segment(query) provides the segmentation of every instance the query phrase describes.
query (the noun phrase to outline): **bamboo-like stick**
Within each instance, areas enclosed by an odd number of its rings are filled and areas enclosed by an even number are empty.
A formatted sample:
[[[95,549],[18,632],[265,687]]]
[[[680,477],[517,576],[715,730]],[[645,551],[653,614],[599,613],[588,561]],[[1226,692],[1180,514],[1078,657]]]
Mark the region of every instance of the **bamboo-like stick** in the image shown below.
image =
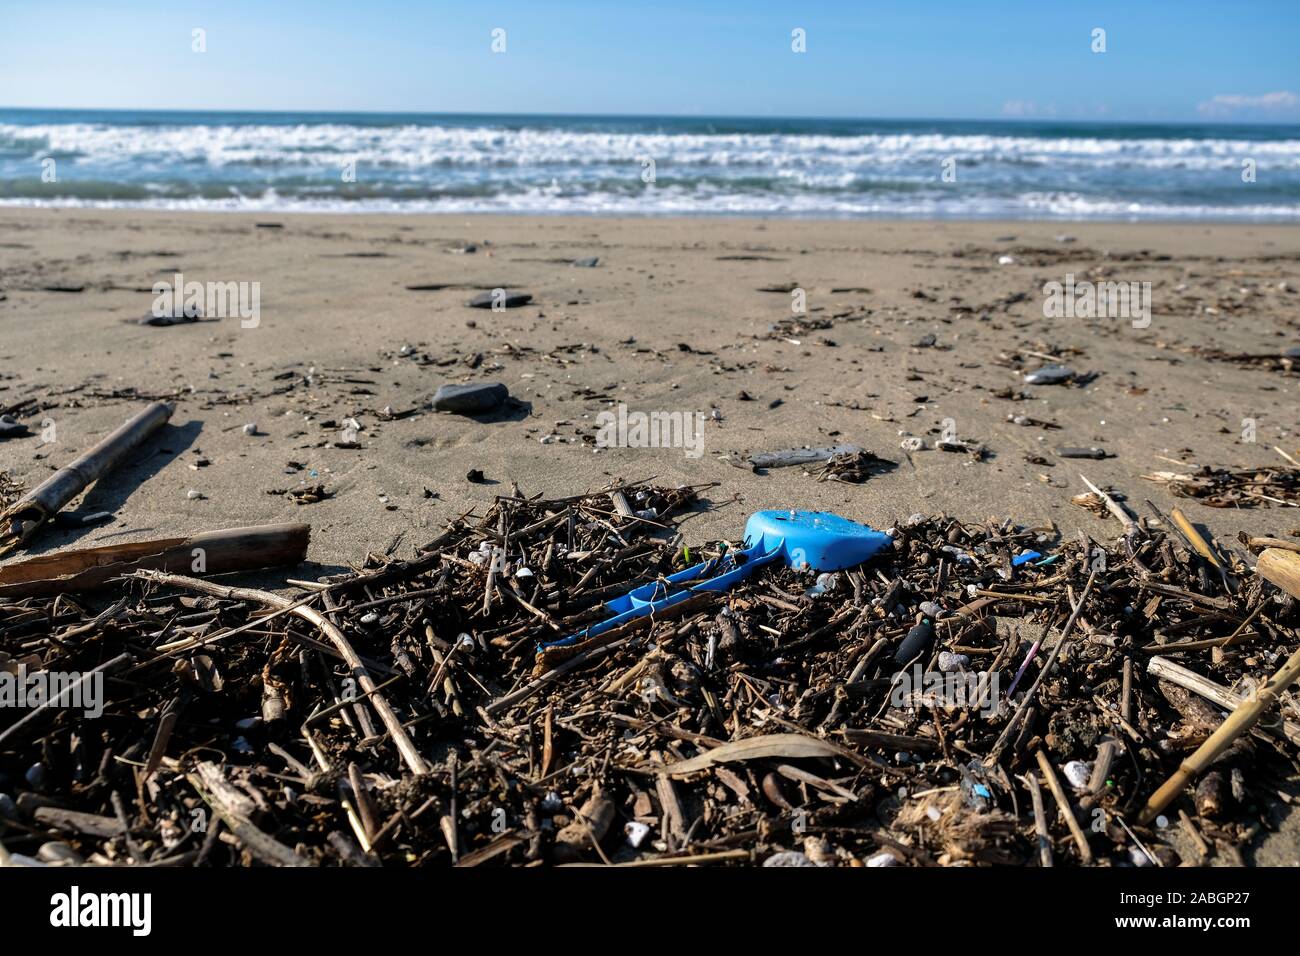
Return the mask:
[[[1177,527],[1198,553],[1216,568],[1222,571],[1222,565],[1211,546],[1196,529],[1189,519],[1177,506],[1171,508],[1170,515]]]
[[[1040,866],[1048,868],[1053,867],[1053,859],[1051,839],[1045,815],[1041,790],[1037,781],[1031,772],[1022,776],[1030,794],[1032,808],[1035,820],[1035,830],[1039,851]]]
[[[1242,735],[1252,727],[1284,690],[1300,677],[1300,648],[1282,666],[1250,699],[1244,701],[1194,753],[1182,762],[1179,769],[1150,797],[1139,819],[1139,823],[1147,825],[1179,795],[1186,785],[1202,772]]]
[[[165,402],[154,402],[66,466],[0,513],[0,558],[22,546],[34,533],[88,486],[110,471],[154,432],[170,419],[175,407]]]
[[[248,588],[227,587],[213,582],[157,571],[137,571],[136,576],[156,583],[193,590],[219,597],[263,604],[280,610],[284,610],[311,623],[329,638],[348,665],[362,690],[368,694],[371,705],[380,717],[405,761],[415,775],[424,775],[431,771],[393,710],[378,690],[364,664],[340,629],[314,608],[298,605],[291,600],[269,592]]]
[[[1034,753],[1045,780],[1078,847],[1082,861],[1086,865],[1091,863],[1093,859],[1092,852],[1086,834],[1080,826],[1075,816],[1067,794],[1062,787],[1050,761],[1042,749],[1038,749]]]
[[[1152,657],[1148,665],[1147,671],[1154,676],[1196,693],[1227,711],[1234,712],[1245,702],[1242,698],[1227,688],[1184,667],[1164,657]],[[1300,747],[1300,723],[1284,719],[1282,723],[1282,733],[1294,744]]]
[[[44,555],[0,568],[0,599],[51,595],[100,587],[115,578],[142,569],[198,573],[209,575],[295,564],[305,561],[311,526],[299,523],[279,524],[219,530],[191,536],[80,549]]]

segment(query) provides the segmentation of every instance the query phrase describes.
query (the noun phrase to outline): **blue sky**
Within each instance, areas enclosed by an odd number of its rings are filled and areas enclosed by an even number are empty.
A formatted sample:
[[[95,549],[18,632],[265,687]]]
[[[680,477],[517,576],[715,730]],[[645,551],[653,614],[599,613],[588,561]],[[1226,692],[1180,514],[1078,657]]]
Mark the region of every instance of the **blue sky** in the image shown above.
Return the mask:
[[[911,2],[708,2],[704,0],[622,0],[425,3],[394,0],[292,2],[229,0],[219,3],[0,0],[0,106],[113,108],[474,112],[977,118],[1006,117],[1151,121],[1300,121],[1300,2],[1149,0],[1121,2]],[[791,52],[791,30],[806,30],[807,53]],[[491,30],[505,29],[506,53],[491,53]],[[1092,30],[1106,30],[1106,53],[1091,52]],[[206,30],[206,53],[191,51],[193,29]]]

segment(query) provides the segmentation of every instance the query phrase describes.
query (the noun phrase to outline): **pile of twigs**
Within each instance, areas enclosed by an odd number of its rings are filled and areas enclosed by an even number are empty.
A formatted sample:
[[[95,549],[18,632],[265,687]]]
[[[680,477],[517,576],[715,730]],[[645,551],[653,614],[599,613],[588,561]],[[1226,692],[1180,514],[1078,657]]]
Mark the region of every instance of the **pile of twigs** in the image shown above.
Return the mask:
[[[1243,469],[1203,466],[1190,473],[1162,471],[1144,475],[1145,479],[1165,484],[1171,493],[1179,497],[1193,498],[1210,507],[1227,508],[1287,506],[1300,507],[1300,468],[1294,467],[1271,466]]]
[[[540,654],[536,647],[606,616],[601,602],[723,551],[723,544],[686,548],[675,529],[697,490],[628,486],[564,500],[500,498],[485,516],[464,515],[409,561],[369,557],[356,572],[298,586],[289,596],[147,571],[111,595],[0,601],[0,669],[80,674],[85,688],[102,679],[102,715],[92,720],[66,706],[30,708],[0,725],[0,861],[179,865],[518,865],[534,863],[919,865],[995,863],[1140,864],[1239,857],[1270,826],[1278,792],[1294,792],[1300,716],[1291,697],[1212,765],[1196,791],[1146,826],[1136,820],[1150,794],[1295,644],[1296,603],[1253,575],[1242,552],[1213,565],[1159,528],[1144,526],[1121,547],[1058,539],[1053,529],[915,515],[894,527],[892,549],[864,566],[826,576],[773,566],[726,594],[702,593],[661,614]]]

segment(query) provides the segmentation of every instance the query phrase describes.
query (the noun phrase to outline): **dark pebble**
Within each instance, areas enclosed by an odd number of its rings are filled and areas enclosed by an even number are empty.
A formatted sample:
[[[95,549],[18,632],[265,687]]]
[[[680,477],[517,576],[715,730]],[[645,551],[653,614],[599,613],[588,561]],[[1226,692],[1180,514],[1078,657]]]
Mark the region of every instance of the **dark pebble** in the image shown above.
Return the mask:
[[[16,437],[21,437],[30,434],[28,426],[19,422],[9,415],[0,415],[0,440]]]
[[[927,618],[911,629],[904,639],[895,655],[895,662],[902,665],[928,650],[933,636],[932,623]]]
[[[444,411],[462,414],[476,414],[490,411],[500,406],[509,396],[507,387],[500,383],[477,383],[464,385],[444,384],[439,387],[433,398],[433,406],[436,411]]]
[[[529,303],[532,299],[532,294],[504,291],[499,298],[502,307],[507,309],[520,307]],[[466,303],[470,308],[492,309],[496,300],[493,291],[488,291],[475,296]]]

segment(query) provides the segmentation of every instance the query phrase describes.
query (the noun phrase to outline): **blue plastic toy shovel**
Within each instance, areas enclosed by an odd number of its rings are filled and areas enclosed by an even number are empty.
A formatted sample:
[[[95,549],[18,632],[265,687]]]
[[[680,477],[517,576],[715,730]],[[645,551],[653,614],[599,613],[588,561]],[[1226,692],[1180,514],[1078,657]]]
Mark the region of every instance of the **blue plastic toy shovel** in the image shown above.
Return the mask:
[[[779,561],[792,568],[826,572],[850,568],[870,559],[891,543],[890,536],[833,513],[794,511],[756,511],[745,525],[744,550],[732,552],[632,590],[604,605],[610,616],[580,632],[539,646],[538,651],[575,644],[640,617],[658,612],[700,593],[726,591],[764,565]]]

